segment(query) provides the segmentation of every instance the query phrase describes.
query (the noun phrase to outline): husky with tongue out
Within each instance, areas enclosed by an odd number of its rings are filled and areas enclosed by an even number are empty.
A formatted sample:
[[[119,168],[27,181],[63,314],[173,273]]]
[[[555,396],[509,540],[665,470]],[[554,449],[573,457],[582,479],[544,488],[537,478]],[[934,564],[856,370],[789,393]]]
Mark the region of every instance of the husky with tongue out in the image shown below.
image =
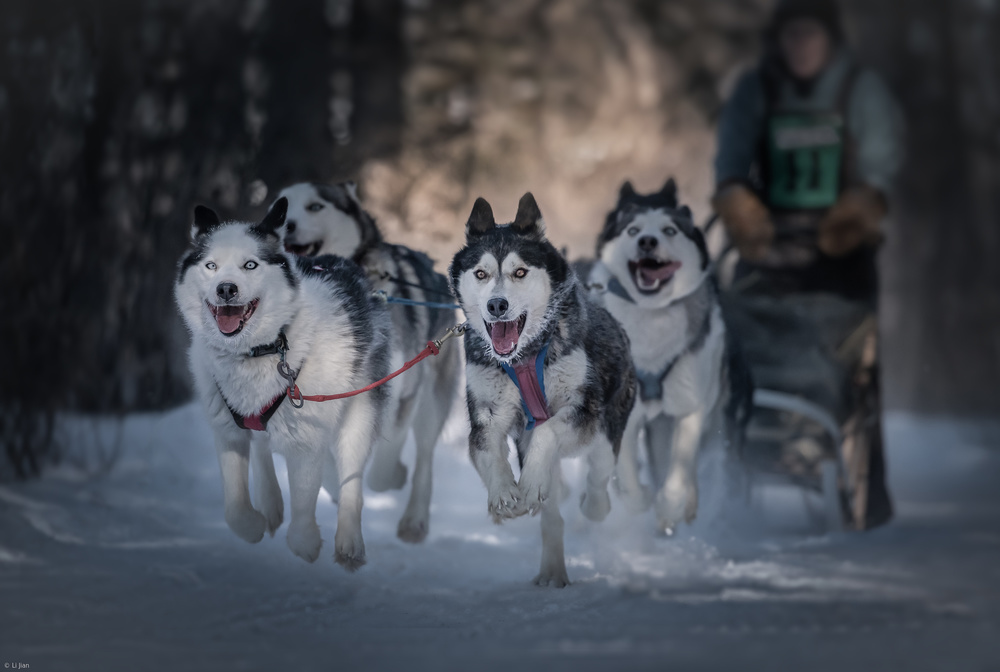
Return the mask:
[[[670,535],[681,522],[694,520],[698,507],[697,458],[702,438],[723,429],[737,442],[747,419],[751,392],[749,380],[726,331],[714,279],[709,272],[709,258],[703,234],[693,223],[690,209],[677,203],[676,185],[671,178],[658,193],[641,195],[627,182],[622,186],[616,207],[608,215],[597,245],[597,260],[590,273],[589,287],[611,314],[622,324],[628,335],[639,384],[637,400],[627,426],[618,465],[618,491],[629,507],[640,511],[655,503],[658,527]],[[637,459],[639,435],[644,428],[655,494],[641,484]]]
[[[589,520],[602,521],[611,508],[607,487],[635,394],[635,377],[624,331],[605,310],[592,301],[566,261],[545,237],[543,219],[530,192],[521,198],[514,222],[497,226],[489,203],[478,198],[467,224],[465,247],[456,254],[450,269],[452,288],[468,318],[469,328],[465,336],[467,399],[471,427],[470,456],[488,491],[488,510],[495,522],[540,511],[543,543],[541,570],[534,583],[562,587],[568,584],[563,551],[563,523],[559,510],[562,486],[560,458],[586,455],[590,469],[580,507]],[[507,459],[509,435],[516,441],[521,474],[516,481]]]
[[[333,394],[357,389],[383,377],[403,359],[391,346],[391,323],[384,303],[372,299],[363,272],[349,260],[328,256],[306,261],[286,253],[280,234],[288,202],[279,198],[261,223],[223,222],[209,208],[196,207],[191,246],[179,263],[174,295],[191,336],[189,360],[197,395],[205,408],[213,430],[222,475],[226,523],[238,536],[253,544],[282,524],[284,505],[272,462],[271,450],[282,453],[287,461],[291,514],[286,543],[295,554],[310,562],[317,559],[322,543],[314,512],[321,484],[339,501],[334,560],[351,571],[366,562],[361,525],[362,495],[360,475],[379,436],[378,420],[399,405],[391,384],[349,399],[321,403],[307,402],[299,409],[285,396],[289,383],[279,370],[279,363],[284,362],[303,394]],[[248,477],[251,462],[254,473],[254,491],[251,499]]]

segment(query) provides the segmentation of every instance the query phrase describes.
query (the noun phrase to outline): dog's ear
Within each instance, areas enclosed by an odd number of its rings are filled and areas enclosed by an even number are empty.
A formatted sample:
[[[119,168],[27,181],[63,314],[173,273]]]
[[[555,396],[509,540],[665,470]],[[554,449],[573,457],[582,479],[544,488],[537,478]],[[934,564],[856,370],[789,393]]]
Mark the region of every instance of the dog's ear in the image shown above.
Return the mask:
[[[692,213],[690,209],[687,205],[683,205],[676,209],[679,214],[693,222],[693,217]]]
[[[632,184],[630,181],[626,180],[622,185],[620,189],[619,196],[619,204],[625,200],[632,197],[636,193]]]
[[[220,225],[220,221],[218,215],[211,209],[202,205],[196,205],[194,211],[194,220],[191,232],[192,241],[208,233],[214,228]]]
[[[532,194],[528,191],[519,200],[517,213],[511,226],[516,233],[523,235],[543,236],[545,230],[545,226],[542,215]]]
[[[265,235],[272,235],[276,237],[280,237],[278,231],[284,225],[287,213],[288,201],[286,197],[281,197],[274,202],[262,221],[253,227],[254,230]]]
[[[484,235],[496,227],[496,223],[492,209],[488,202],[484,198],[478,197],[475,202],[471,213],[466,225],[466,234],[469,239],[477,236]]]
[[[677,188],[676,183],[673,177],[670,177],[660,190],[659,194],[670,203],[670,207],[676,207],[677,203]]]
[[[331,204],[337,209],[343,212],[349,212],[351,209],[351,204],[352,200],[349,185],[353,185],[353,183],[339,183],[334,185],[318,184],[313,184],[314,189],[320,198]]]
[[[360,199],[358,195],[358,187],[356,181],[350,180],[342,183],[343,186],[349,198],[350,198],[356,203],[360,206]]]

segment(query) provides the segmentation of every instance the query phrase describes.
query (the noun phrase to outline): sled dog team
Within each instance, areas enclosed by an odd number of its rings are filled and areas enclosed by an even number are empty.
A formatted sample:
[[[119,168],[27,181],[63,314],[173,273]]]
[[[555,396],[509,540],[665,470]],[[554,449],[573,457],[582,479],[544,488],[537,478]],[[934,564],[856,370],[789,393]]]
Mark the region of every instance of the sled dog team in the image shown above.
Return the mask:
[[[388,383],[361,394],[325,403],[303,400],[300,395],[345,393],[361,389],[397,371],[455,323],[456,313],[441,306],[457,301],[467,322],[464,338],[470,457],[487,490],[487,509],[495,522],[540,513],[543,555],[536,585],[567,586],[560,504],[567,494],[560,471],[561,458],[584,457],[589,470],[579,504],[587,519],[602,521],[612,508],[607,485],[615,475],[619,498],[632,510],[654,509],[659,528],[669,534],[698,513],[697,454],[705,437],[723,434],[738,444],[749,413],[749,381],[726,332],[705,241],[671,180],[656,194],[639,194],[626,182],[599,236],[590,275],[583,279],[546,237],[544,218],[530,192],[521,197],[513,223],[498,224],[487,201],[478,198],[466,224],[466,242],[442,277],[425,254],[385,241],[350,183],[334,185],[297,184],[282,191],[261,222],[223,221],[209,208],[196,207],[190,245],[179,263],[174,295],[192,337],[189,358],[197,394],[213,427],[223,483],[225,518],[231,530],[251,544],[276,531],[286,514],[270,453],[281,452],[287,460],[290,516],[286,542],[294,554],[312,563],[323,545],[314,510],[322,486],[339,506],[333,559],[351,571],[366,563],[361,524],[363,477],[374,491],[403,488],[409,475],[399,456],[411,430],[417,447],[410,499],[397,529],[403,541],[422,542],[429,530],[433,452],[461,379],[459,350],[452,343]],[[653,489],[643,486],[639,471],[640,436],[644,436]],[[508,461],[508,438],[516,445],[520,472],[516,476]]]

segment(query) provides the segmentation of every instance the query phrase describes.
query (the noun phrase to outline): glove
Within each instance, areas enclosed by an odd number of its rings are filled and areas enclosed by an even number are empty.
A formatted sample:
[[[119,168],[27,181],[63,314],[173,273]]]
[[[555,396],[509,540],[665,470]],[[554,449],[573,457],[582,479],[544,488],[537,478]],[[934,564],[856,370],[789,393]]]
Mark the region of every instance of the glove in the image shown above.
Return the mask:
[[[774,239],[775,229],[768,207],[748,188],[739,182],[721,188],[712,199],[712,205],[716,213],[721,217],[730,239],[738,250],[741,257],[749,262],[760,261],[765,257]]]
[[[882,242],[883,236],[880,231],[880,224],[888,211],[886,198],[882,192],[870,186],[862,185],[849,188],[843,192],[821,221],[818,230],[818,247],[826,255],[832,257],[842,257],[864,245],[875,247]]]

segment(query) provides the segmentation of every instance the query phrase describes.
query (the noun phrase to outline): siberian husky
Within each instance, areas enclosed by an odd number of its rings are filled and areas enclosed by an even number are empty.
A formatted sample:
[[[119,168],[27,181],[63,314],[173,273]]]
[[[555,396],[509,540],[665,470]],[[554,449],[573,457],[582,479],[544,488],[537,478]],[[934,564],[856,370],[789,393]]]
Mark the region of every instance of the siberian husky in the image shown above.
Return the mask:
[[[301,409],[285,398],[289,383],[278,370],[282,361],[302,392],[328,394],[354,390],[386,375],[394,364],[389,313],[379,301],[373,299],[361,269],[349,261],[328,256],[305,264],[285,252],[279,232],[285,221],[287,201],[279,198],[261,223],[221,222],[213,210],[196,207],[191,246],[179,263],[174,295],[192,337],[189,358],[197,394],[213,428],[223,482],[226,522],[238,536],[254,544],[268,531],[272,536],[283,520],[283,504],[271,457],[271,450],[282,453],[287,460],[291,514],[286,543],[295,554],[311,563],[317,559],[322,543],[314,512],[321,482],[339,501],[334,560],[352,571],[366,562],[361,524],[362,502],[361,474],[379,433],[379,418],[396,404],[388,386],[349,399],[323,403],[305,402]],[[247,480],[250,461],[254,470],[254,495],[252,504]]]
[[[403,246],[385,243],[371,216],[361,207],[354,182],[333,185],[297,184],[280,191],[279,198],[288,198],[289,209],[284,235],[286,250],[301,255],[334,254],[352,259],[365,270],[374,288],[392,296],[423,302],[450,303],[452,299],[446,278],[433,270],[433,262],[425,255]],[[367,482],[374,491],[402,488],[406,483],[407,469],[400,461],[400,454],[412,426],[417,452],[409,503],[399,524],[397,534],[402,540],[415,543],[423,541],[429,531],[429,512],[431,499],[433,450],[456,395],[461,368],[459,348],[446,348],[437,356],[399,378],[401,403],[393,421],[386,423],[386,441],[377,448]],[[429,341],[440,337],[454,322],[454,311],[419,306],[391,305],[390,310],[393,326],[394,349],[401,352],[407,360],[418,354]]]
[[[705,434],[724,432],[738,442],[749,415],[751,389],[747,369],[741,365],[734,342],[728,338],[705,241],[686,206],[678,206],[675,183],[671,178],[657,194],[638,195],[628,181],[622,186],[616,207],[608,215],[597,244],[597,260],[590,273],[589,286],[628,334],[639,384],[637,401],[627,424],[617,470],[618,491],[631,509],[644,510],[654,503],[659,529],[671,535],[682,521],[692,522],[698,509],[697,458]],[[644,429],[656,496],[640,483],[637,454],[640,429]]]
[[[466,227],[466,246],[455,255],[450,270],[451,285],[469,321],[465,339],[467,399],[471,427],[470,456],[488,491],[488,510],[495,522],[541,511],[542,561],[535,584],[562,587],[568,584],[563,549],[563,523],[559,510],[562,487],[559,458],[581,455],[588,458],[589,473],[580,508],[590,520],[602,521],[611,508],[607,488],[635,395],[635,376],[624,331],[604,309],[593,303],[562,255],[546,240],[540,212],[530,192],[521,198],[514,223],[498,226],[488,202],[477,199]],[[508,436],[515,438],[521,470],[517,481],[508,463]]]

